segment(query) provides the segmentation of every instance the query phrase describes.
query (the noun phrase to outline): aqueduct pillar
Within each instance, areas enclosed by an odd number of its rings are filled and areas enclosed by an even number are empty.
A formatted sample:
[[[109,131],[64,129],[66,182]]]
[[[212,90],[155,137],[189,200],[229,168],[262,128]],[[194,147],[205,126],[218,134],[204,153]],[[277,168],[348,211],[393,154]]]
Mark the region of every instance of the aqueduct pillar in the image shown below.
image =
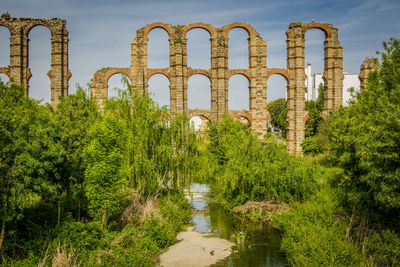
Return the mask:
[[[51,104],[55,107],[59,102],[58,97],[68,95],[68,82],[71,74],[68,68],[68,32],[66,29],[66,21],[58,18],[46,19],[22,18],[12,18],[8,13],[4,13],[0,19],[0,25],[9,29],[10,33],[10,65],[1,69],[9,69],[7,74],[12,82],[16,84],[21,84],[25,89],[25,94],[29,96],[29,80],[31,77],[31,72],[29,66],[29,31],[36,26],[43,26],[49,29],[51,33],[51,68],[48,73],[51,83]]]

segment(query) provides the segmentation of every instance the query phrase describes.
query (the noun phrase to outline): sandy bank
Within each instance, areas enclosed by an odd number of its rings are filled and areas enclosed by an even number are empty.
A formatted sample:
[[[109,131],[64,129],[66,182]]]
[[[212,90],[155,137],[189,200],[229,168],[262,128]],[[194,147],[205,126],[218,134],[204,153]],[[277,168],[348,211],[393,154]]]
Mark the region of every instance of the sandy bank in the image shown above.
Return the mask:
[[[208,266],[215,263],[219,260],[231,255],[231,247],[235,244],[223,239],[212,237],[206,237],[206,235],[194,231],[192,226],[185,231],[178,234],[177,239],[182,241],[172,246],[164,253],[160,257],[160,265],[166,267],[195,267]]]

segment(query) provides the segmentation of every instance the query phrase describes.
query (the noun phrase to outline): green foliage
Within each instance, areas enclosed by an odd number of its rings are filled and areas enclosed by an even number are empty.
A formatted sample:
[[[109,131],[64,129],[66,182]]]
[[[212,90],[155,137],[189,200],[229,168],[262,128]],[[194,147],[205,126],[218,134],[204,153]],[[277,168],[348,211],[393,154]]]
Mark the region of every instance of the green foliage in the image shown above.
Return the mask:
[[[161,187],[166,187],[171,184],[174,187],[181,187],[187,184],[191,176],[194,172],[194,164],[197,153],[196,138],[194,131],[190,128],[189,119],[183,114],[171,120],[168,111],[164,108],[160,109],[148,95],[141,95],[138,90],[133,90],[128,83],[126,91],[120,92],[120,97],[116,99],[112,99],[107,102],[105,112],[123,118],[127,125],[128,134],[126,143],[127,155],[126,153],[127,164],[126,168],[129,184],[135,188],[140,195],[147,196],[157,195]]]
[[[309,117],[307,121],[306,120],[306,125],[305,134],[306,138],[309,137],[316,135],[318,130],[318,126],[319,126],[323,119],[320,116],[322,113],[324,109],[324,87],[322,83],[321,83],[318,88],[318,99],[314,101],[315,100],[312,100],[306,101],[305,105],[305,109],[307,110]]]
[[[375,263],[380,266],[400,266],[400,236],[390,230],[386,229],[379,233],[374,233],[372,237],[368,240],[364,241],[366,249],[368,254],[372,255]]]
[[[210,157],[220,164],[216,167],[206,166],[208,168],[217,170],[210,174],[215,176],[210,179],[212,185],[212,189],[218,201],[229,208],[250,201],[273,200],[286,202],[303,200],[308,198],[318,190],[319,185],[318,183],[323,176],[324,170],[321,166],[308,162],[304,159],[291,156],[286,152],[286,147],[273,142],[261,143],[254,134],[237,122],[230,118],[226,118],[218,124],[220,125],[210,127]]]
[[[106,249],[109,245],[106,240],[107,232],[101,225],[99,222],[80,223],[78,222],[66,222],[57,230],[56,237],[53,239],[52,244],[54,250],[59,244],[61,245],[72,246],[79,256],[81,260],[87,260],[90,254],[94,251],[102,249]]]
[[[370,73],[367,85],[368,89],[359,93],[356,98],[349,106],[343,108],[331,116],[328,135],[330,143],[331,158],[330,162],[343,168],[348,176],[342,182],[348,193],[349,204],[354,205],[366,216],[371,220],[387,223],[397,223],[400,213],[400,159],[399,155],[400,147],[400,40],[392,38],[388,43],[384,43],[385,51],[381,53],[382,57],[382,63],[378,70]]]
[[[127,137],[126,127],[123,122],[112,116],[106,115],[103,121],[96,123],[90,131],[91,141],[85,152],[85,159],[87,167],[85,173],[86,191],[86,195],[89,201],[89,211],[92,217],[98,220],[106,221],[107,217],[114,216],[121,211],[121,200],[124,196],[123,189],[127,184],[127,179],[124,167],[124,159],[126,148],[125,144]]]
[[[60,162],[59,148],[51,138],[49,111],[48,107],[40,106],[38,102],[24,96],[23,88],[15,85],[5,85],[0,82],[0,209],[2,234],[0,236],[0,249],[3,241],[6,223],[22,218],[24,209],[35,206],[40,201],[42,197],[49,197],[55,190],[55,186],[51,183],[58,174],[54,170],[56,165]]]
[[[281,250],[285,252],[288,263],[295,266],[363,266],[367,265],[366,259],[358,248],[349,242],[346,238],[346,226],[344,222],[335,218],[338,208],[338,204],[331,192],[325,191],[321,191],[302,204],[296,203],[292,205],[292,210],[275,216],[273,222],[275,227],[282,232]]]
[[[267,108],[271,116],[270,123],[284,132],[286,131],[287,121],[286,123],[287,115],[287,103],[286,99],[282,98],[280,98],[276,100],[270,103],[269,103]]]

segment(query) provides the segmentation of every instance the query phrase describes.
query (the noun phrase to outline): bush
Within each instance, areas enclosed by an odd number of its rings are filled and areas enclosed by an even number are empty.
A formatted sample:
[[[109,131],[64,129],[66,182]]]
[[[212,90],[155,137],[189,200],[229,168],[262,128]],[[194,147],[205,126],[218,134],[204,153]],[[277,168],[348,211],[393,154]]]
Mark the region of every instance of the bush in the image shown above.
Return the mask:
[[[212,126],[210,133],[210,158],[219,163],[216,168],[212,166],[205,166],[213,171],[214,177],[210,179],[212,183],[212,190],[218,202],[230,208],[234,206],[243,204],[248,201],[254,201],[273,200],[280,202],[302,201],[315,194],[320,186],[320,182],[324,175],[324,168],[317,164],[309,162],[305,159],[289,155],[286,151],[285,146],[274,142],[261,143],[254,134],[241,126],[239,122],[234,122],[231,118],[227,118],[217,126]]]
[[[338,208],[338,203],[334,200],[335,196],[330,192],[325,190],[318,193],[308,201],[302,204],[298,203],[294,204],[291,211],[275,216],[273,222],[274,227],[282,232],[281,250],[286,254],[287,260],[290,265],[299,266],[363,266],[367,265],[367,261],[358,248],[346,239],[346,227],[345,222],[335,218]]]
[[[65,222],[59,229],[57,233],[56,237],[53,241],[53,247],[55,248],[59,245],[72,246],[72,248],[76,250],[77,254],[80,259],[87,259],[92,252],[97,250],[106,249],[109,245],[106,239],[107,231],[103,228],[99,222],[80,223],[78,222]]]

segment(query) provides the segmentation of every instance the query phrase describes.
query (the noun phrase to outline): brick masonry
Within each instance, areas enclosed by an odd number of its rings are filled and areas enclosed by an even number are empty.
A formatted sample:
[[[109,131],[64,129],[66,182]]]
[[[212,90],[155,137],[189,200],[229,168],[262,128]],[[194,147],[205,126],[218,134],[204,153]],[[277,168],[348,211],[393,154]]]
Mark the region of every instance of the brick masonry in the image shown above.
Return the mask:
[[[68,82],[71,74],[68,68],[68,32],[66,29],[66,21],[58,18],[46,19],[24,18],[13,18],[7,13],[3,13],[0,19],[0,26],[6,27],[10,33],[10,62],[9,66],[0,68],[0,72],[6,74],[12,82],[23,85],[25,89],[25,94],[29,96],[29,80],[32,76],[29,66],[29,33],[31,29],[39,25],[47,27],[51,33],[51,68],[48,73],[51,83],[51,104],[55,107],[59,101],[59,96],[66,96],[68,93]]]
[[[343,52],[338,37],[338,29],[327,23],[306,23],[298,22],[290,24],[287,33],[287,69],[267,68],[267,45],[258,32],[250,25],[240,22],[230,24],[217,28],[209,24],[199,23],[184,25],[173,25],[158,22],[144,26],[137,31],[136,36],[131,45],[131,66],[123,68],[106,67],[97,71],[91,81],[92,94],[101,110],[108,93],[108,80],[113,74],[122,73],[129,78],[132,86],[146,93],[148,89],[148,79],[155,74],[164,74],[170,81],[170,107],[172,116],[185,112],[189,117],[200,116],[216,123],[222,119],[224,114],[228,114],[242,121],[248,121],[254,131],[260,134],[260,139],[267,131],[267,123],[270,118],[267,108],[267,80],[272,75],[281,75],[287,81],[287,149],[290,153],[301,154],[301,145],[305,135],[305,124],[308,118],[308,114],[305,109],[305,33],[312,28],[320,29],[325,33],[324,50],[324,111],[322,116],[326,117],[330,111],[339,108],[342,103],[343,71]],[[68,66],[68,33],[65,20],[56,18],[48,19],[22,18],[13,18],[7,12],[0,17],[0,25],[10,29],[10,66],[0,67],[0,73],[6,74],[12,82],[23,85],[27,96],[29,93],[29,80],[31,76],[28,59],[29,47],[29,31],[34,27],[40,25],[47,27],[51,33],[51,68],[48,74],[51,80],[51,104],[55,107],[58,103],[58,97],[68,95],[68,81],[71,76]],[[193,69],[187,66],[187,42],[186,33],[195,28],[205,29],[210,35],[211,49],[211,69]],[[170,66],[162,69],[148,69],[147,64],[147,44],[149,32],[155,28],[163,28],[169,35]],[[242,28],[248,32],[249,69],[228,69],[228,34],[234,28]],[[209,78],[211,85],[211,110],[187,109],[188,79],[195,74],[201,74]],[[249,80],[249,112],[228,110],[228,81],[234,74],[241,74]],[[375,69],[376,59],[367,58],[361,66],[359,78],[362,83],[367,79],[369,71]]]

